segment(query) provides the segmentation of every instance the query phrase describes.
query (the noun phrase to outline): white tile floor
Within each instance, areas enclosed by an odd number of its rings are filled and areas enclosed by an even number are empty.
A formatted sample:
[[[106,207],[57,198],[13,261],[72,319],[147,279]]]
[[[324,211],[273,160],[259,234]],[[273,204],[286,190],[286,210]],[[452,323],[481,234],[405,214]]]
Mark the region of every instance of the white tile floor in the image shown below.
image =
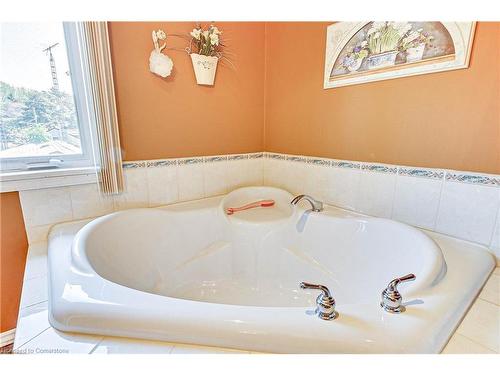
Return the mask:
[[[123,354],[136,353],[179,354],[213,354],[218,353],[249,354],[250,352],[220,348],[178,344],[162,342],[66,333],[55,330],[50,326],[47,316],[47,243],[38,243],[30,246],[28,255],[19,315],[14,346],[14,350],[19,353],[31,353],[35,354],[54,353],[78,353],[103,354],[119,353]],[[500,331],[500,269],[498,266],[494,271],[477,299],[444,350],[444,354],[467,354],[480,353],[489,354],[500,353],[500,345],[499,341]]]

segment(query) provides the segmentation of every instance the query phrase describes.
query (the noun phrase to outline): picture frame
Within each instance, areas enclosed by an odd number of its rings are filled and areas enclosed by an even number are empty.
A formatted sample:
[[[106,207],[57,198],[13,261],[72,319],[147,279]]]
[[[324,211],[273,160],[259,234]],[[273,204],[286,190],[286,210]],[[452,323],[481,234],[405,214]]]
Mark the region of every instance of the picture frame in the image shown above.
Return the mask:
[[[384,80],[466,68],[468,67],[471,53],[476,22],[438,22],[432,21],[414,22],[410,21],[398,22],[381,21],[383,22],[368,21],[370,22],[337,22],[327,27],[324,80],[324,89],[333,88]]]

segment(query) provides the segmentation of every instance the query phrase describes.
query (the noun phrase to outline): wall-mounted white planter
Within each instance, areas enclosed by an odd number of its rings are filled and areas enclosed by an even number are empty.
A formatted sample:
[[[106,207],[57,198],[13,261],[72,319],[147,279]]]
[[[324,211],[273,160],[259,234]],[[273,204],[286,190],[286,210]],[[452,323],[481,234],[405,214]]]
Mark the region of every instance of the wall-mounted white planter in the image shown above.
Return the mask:
[[[207,56],[201,55],[194,53],[190,54],[196,78],[197,84],[202,85],[213,85],[214,83],[217,66],[218,61],[218,57],[214,56]]]

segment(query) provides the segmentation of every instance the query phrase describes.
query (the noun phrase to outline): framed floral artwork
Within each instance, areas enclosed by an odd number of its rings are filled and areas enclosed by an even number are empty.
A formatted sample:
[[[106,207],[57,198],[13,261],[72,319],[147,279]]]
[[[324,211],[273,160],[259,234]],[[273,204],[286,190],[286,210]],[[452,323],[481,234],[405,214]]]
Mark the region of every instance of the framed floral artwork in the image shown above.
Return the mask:
[[[327,31],[324,83],[324,89],[416,75],[464,68],[468,67],[475,27],[475,22],[391,22],[387,21],[373,22],[339,22],[328,26]]]

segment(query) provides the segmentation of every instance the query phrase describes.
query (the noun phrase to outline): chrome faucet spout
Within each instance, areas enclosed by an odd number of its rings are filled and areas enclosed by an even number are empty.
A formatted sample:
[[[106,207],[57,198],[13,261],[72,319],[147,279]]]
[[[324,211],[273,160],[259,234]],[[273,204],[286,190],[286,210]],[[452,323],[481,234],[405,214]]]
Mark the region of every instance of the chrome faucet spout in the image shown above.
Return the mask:
[[[292,199],[291,204],[295,205],[299,203],[301,200],[305,200],[309,202],[311,205],[313,213],[314,212],[321,212],[323,209],[323,204],[322,202],[315,199],[308,195],[302,194],[297,196]]]

